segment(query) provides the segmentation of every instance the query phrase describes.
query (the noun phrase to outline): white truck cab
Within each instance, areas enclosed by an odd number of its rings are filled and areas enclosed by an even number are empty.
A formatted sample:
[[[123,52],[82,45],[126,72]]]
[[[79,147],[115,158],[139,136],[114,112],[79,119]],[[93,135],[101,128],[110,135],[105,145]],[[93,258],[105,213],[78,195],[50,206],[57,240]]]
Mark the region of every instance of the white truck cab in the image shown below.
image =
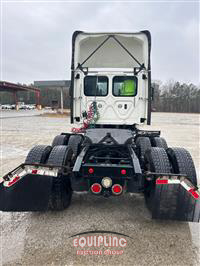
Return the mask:
[[[150,124],[151,106],[151,77],[150,58],[151,40],[149,31],[144,31],[133,33],[121,33],[117,32],[109,33],[90,33],[77,31],[73,33],[72,44],[71,86],[71,123],[82,124],[91,104],[95,101],[99,115],[96,124],[101,125],[116,125]]]

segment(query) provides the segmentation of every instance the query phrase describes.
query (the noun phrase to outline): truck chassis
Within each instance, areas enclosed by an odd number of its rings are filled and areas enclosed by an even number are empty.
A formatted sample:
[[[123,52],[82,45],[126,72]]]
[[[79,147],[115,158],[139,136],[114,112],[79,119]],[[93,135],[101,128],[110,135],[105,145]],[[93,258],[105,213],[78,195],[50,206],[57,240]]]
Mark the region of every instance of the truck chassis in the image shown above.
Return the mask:
[[[142,131],[134,127],[133,129],[94,128],[86,130],[84,134],[75,134],[63,133],[55,137],[51,146],[39,145],[31,149],[24,163],[3,177],[0,186],[0,209],[3,211],[43,211],[52,210],[56,211],[66,209],[70,204],[73,190],[80,192],[87,191],[96,196],[102,196],[106,197],[115,196],[119,196],[125,193],[143,193],[146,205],[154,219],[166,219],[198,222],[200,214],[200,194],[197,185],[196,174],[193,162],[189,152],[182,148],[168,148],[165,140],[161,138],[159,131]]]

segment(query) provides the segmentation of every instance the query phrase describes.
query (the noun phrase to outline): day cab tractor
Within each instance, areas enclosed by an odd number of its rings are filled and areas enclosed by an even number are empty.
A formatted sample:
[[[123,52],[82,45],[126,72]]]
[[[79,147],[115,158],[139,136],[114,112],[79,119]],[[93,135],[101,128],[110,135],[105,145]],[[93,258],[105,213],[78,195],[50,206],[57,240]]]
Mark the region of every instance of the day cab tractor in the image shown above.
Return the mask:
[[[51,145],[37,145],[30,150],[24,163],[4,176],[0,185],[0,210],[5,211],[30,211],[63,210],[69,206],[73,192],[88,192],[96,196],[115,197],[128,193],[143,193],[146,205],[154,219],[166,219],[198,222],[200,215],[200,193],[197,186],[197,177],[193,161],[189,152],[183,148],[168,147],[166,140],[160,136],[160,131],[150,131],[142,129],[142,125],[151,125],[151,104],[153,96],[153,90],[151,86],[151,66],[150,62],[151,38],[148,30],[132,33],[121,32],[105,33],[90,33],[79,31],[74,32],[72,39],[72,51],[71,74],[70,101],[72,132],[63,133],[55,137]]]

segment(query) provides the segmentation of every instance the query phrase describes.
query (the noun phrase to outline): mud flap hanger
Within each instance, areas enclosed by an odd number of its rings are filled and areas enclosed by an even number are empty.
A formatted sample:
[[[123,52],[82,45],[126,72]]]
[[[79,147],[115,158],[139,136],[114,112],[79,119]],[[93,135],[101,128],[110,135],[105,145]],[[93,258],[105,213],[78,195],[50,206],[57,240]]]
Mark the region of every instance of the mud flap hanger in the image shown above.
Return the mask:
[[[195,222],[199,222],[200,218],[200,192],[197,186],[193,185],[189,179],[185,176],[180,174],[156,173],[146,173],[146,176],[155,179],[155,190],[153,199],[151,212],[153,219],[162,219],[167,220],[165,219],[184,221]]]
[[[53,180],[56,178],[60,178],[62,174],[65,174],[63,170],[70,169],[59,165],[55,166],[56,165],[34,164],[22,164],[16,168],[3,177],[0,184],[0,211],[44,211],[48,210],[51,200],[51,196],[53,185]]]
[[[1,178],[1,182],[0,183],[4,181],[8,181],[10,178],[10,176],[13,176],[19,169],[23,169],[27,166],[31,166],[35,167],[36,170],[40,168],[40,167],[45,168],[51,170],[55,169],[55,168],[62,174],[64,170],[72,171],[71,170],[71,168],[67,166],[58,165],[54,165],[38,163],[23,163],[21,164],[17,167],[16,168],[9,172]]]
[[[140,67],[134,67],[134,75],[137,75],[141,70],[146,69],[143,62],[143,64],[142,64],[138,61],[132,53],[118,40],[115,35],[108,35],[108,37],[93,51],[82,63],[78,63],[77,69],[80,69],[86,76],[88,73],[88,67],[83,67],[83,66],[97,51],[111,38],[112,38],[126,51],[129,55],[139,66]]]

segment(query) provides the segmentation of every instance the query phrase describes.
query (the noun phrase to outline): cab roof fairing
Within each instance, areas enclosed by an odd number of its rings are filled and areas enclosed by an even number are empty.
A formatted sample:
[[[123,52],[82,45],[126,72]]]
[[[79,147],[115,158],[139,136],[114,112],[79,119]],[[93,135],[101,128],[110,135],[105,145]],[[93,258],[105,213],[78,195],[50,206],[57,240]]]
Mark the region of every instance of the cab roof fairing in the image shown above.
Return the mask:
[[[97,33],[75,32],[73,36],[72,46],[72,70],[77,69],[78,65],[83,63],[85,59],[89,57],[98,46],[102,43],[110,36],[115,36],[120,42],[137,60],[142,65],[143,63],[146,69],[150,70],[150,52],[151,44],[150,33],[147,31],[141,31],[143,32],[129,33],[113,32],[101,33]],[[135,67],[139,67],[139,64],[119,45],[115,39],[111,37],[82,65],[83,67],[94,68],[128,68],[132,69]]]

